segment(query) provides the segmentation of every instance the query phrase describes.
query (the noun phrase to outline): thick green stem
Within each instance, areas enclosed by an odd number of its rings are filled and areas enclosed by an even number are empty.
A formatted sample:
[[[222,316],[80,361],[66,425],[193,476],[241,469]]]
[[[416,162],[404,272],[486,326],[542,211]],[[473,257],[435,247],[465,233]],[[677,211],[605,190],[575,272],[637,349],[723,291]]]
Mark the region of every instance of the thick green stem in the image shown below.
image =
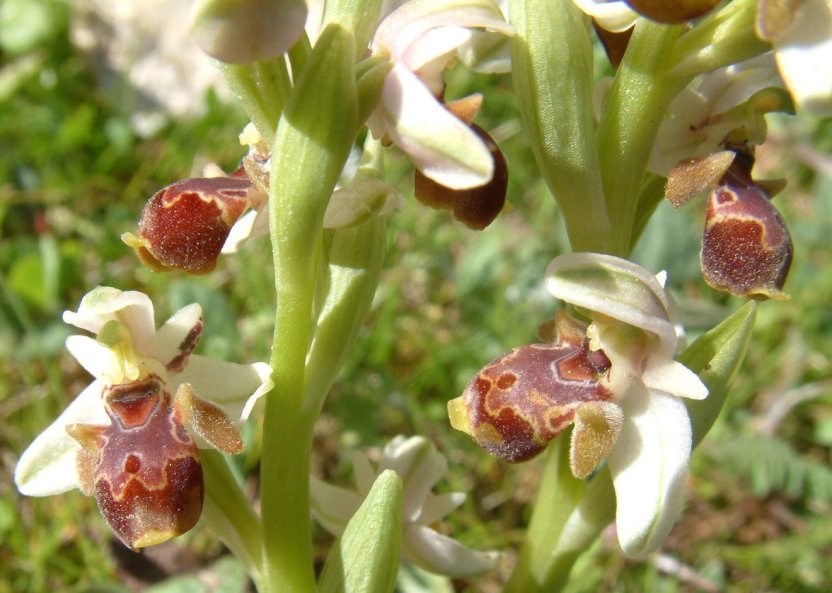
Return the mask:
[[[258,63],[251,65],[238,65],[220,64],[221,69],[232,91],[237,97],[244,110],[263,138],[270,142],[275,135],[275,123],[280,115],[289,91],[289,82],[285,64],[281,57],[268,63]]]
[[[671,101],[687,85],[687,78],[668,74],[669,59],[682,28],[657,24],[645,19],[639,19],[606,101],[598,132],[598,149],[602,179],[610,218],[612,222],[611,253],[621,256],[629,255],[639,198],[648,160],[662,119]]]
[[[320,37],[296,83],[275,134],[270,182],[270,228],[276,288],[275,331],[271,361],[274,389],[266,398],[264,417],[261,487],[265,588],[270,593],[307,593],[315,590],[308,489],[312,433],[317,414],[304,412],[306,357],[313,335],[313,308],[320,254],[324,211],[350,150],[358,127],[352,35],[340,27],[330,26]]]
[[[544,470],[535,506],[516,568],[503,593],[555,593],[566,583],[569,567],[574,558],[564,558],[556,553],[564,530],[571,514],[584,497],[585,481],[576,479],[572,474],[569,463],[569,439],[567,435],[563,435],[551,443],[546,453]]]
[[[521,114],[536,160],[549,187],[562,210],[573,250],[608,251],[611,220],[607,213],[595,145],[595,120],[592,111],[592,51],[587,20],[571,0],[512,0],[510,7],[511,20],[516,32],[512,39],[512,77]]]

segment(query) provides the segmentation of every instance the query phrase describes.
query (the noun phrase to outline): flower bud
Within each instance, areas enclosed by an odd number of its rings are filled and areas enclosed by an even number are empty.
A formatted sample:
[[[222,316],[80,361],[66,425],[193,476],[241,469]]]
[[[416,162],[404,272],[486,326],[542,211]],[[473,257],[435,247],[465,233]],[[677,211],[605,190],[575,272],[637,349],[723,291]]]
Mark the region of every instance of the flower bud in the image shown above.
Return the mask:
[[[155,271],[175,269],[192,274],[204,274],[213,270],[220,252],[232,226],[248,205],[252,185],[248,177],[232,177],[193,178],[182,180],[164,188],[151,197],[143,210],[136,235],[125,233],[121,238],[127,245],[134,248],[142,262]]]
[[[627,4],[631,6],[634,10],[643,16],[660,23],[682,23],[704,15],[715,7],[722,0],[626,0]]]
[[[302,34],[306,20],[307,10],[304,0],[198,0],[192,8],[189,20],[189,29],[199,47],[212,57],[229,64],[249,64],[256,61],[268,61],[286,52]]]
[[[715,289],[729,292],[737,296],[760,296],[778,299],[788,298],[781,290],[786,280],[793,254],[792,241],[784,220],[770,202],[769,197],[759,184],[737,181],[734,175],[728,175],[710,194],[706,215],[706,222],[701,251],[701,267],[705,281]]]
[[[505,204],[508,181],[508,170],[505,158],[494,140],[481,128],[474,124],[469,124],[470,128],[484,141],[494,161],[494,171],[491,180],[483,185],[467,189],[455,190],[447,187],[426,176],[417,170],[415,174],[414,193],[422,203],[434,208],[452,210],[455,218],[474,230],[483,230],[499,215]]]
[[[484,367],[468,385],[461,396],[447,403],[452,427],[471,435],[475,442],[497,457],[508,462],[525,461],[539,454],[551,440],[573,423],[578,407],[593,402],[606,402],[612,396],[601,383],[610,367],[610,361],[602,351],[591,351],[583,328],[562,313],[557,320],[557,341],[553,344],[540,343],[522,346],[494,360]]]

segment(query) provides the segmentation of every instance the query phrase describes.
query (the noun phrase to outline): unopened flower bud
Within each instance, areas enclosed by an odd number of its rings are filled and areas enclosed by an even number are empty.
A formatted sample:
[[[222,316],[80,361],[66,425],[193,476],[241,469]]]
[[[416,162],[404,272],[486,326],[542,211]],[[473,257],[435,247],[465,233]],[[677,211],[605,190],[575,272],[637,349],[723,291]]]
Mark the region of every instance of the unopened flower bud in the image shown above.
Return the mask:
[[[223,62],[233,64],[249,64],[256,61],[268,61],[286,52],[297,40],[303,32],[307,14],[307,8],[304,0],[197,0],[192,9],[189,20],[189,28],[197,44],[209,55]]]
[[[471,435],[475,442],[497,457],[508,462],[521,462],[536,456],[559,434],[574,422],[577,409],[584,405],[611,400],[611,395],[601,382],[610,368],[610,361],[602,351],[591,351],[583,329],[565,315],[559,315],[557,322],[557,342],[526,345],[496,359],[484,367],[468,385],[462,395],[448,403],[450,420],[453,427]],[[591,464],[581,463],[582,468]]]
[[[791,237],[784,221],[761,186],[753,182],[747,183],[736,181],[730,174],[711,192],[708,203],[705,230],[702,241],[701,266],[705,281],[712,287],[739,296],[761,296],[779,299],[788,298],[782,291],[791,264],[793,249]]]
[[[249,204],[248,196],[252,189],[251,181],[246,177],[233,176],[229,177],[195,178],[182,180],[164,188],[152,196],[143,210],[136,235],[125,233],[121,238],[127,245],[134,248],[142,262],[155,271],[175,269],[192,274],[204,274],[213,270],[220,252],[232,226]]]
[[[508,181],[508,170],[505,158],[494,140],[481,128],[473,123],[468,125],[485,143],[494,161],[494,172],[490,181],[483,185],[469,189],[455,190],[440,184],[417,170],[415,174],[414,193],[422,203],[434,208],[451,210],[455,218],[474,230],[483,230],[499,215],[505,204]]]
[[[722,0],[625,0],[634,10],[643,16],[660,23],[682,23],[704,15],[715,7]]]

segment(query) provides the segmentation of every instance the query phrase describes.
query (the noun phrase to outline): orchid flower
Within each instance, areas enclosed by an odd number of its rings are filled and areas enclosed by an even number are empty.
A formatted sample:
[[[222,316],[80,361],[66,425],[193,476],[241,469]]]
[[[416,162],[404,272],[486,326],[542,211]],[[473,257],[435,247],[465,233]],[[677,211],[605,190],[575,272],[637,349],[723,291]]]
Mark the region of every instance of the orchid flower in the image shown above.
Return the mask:
[[[390,59],[392,67],[384,82],[380,104],[369,118],[368,125],[375,138],[392,142],[410,156],[417,168],[428,177],[450,189],[464,189],[484,185],[492,178],[494,167],[493,160],[485,143],[468,125],[449,112],[438,98],[443,93],[443,71],[457,55],[458,50],[471,40],[473,28],[506,35],[513,33],[498,6],[489,0],[411,0],[394,11],[381,21],[370,45],[373,55]]]
[[[155,327],[153,305],[144,293],[99,286],[84,297],[77,312],[65,311],[65,322],[95,334],[96,338],[78,335],[67,338],[67,349],[95,379],[23,453],[13,476],[21,494],[43,497],[77,488],[96,497],[100,510],[118,537],[133,549],[162,542],[191,528],[201,512],[203,485],[197,448],[215,448],[228,453],[238,453],[243,449],[237,425],[247,419],[257,399],[271,389],[270,367],[264,363],[244,365],[214,360],[193,353],[203,329],[201,307],[194,303],[178,311],[157,331]]]
[[[794,99],[798,109],[806,109],[821,115],[832,115],[832,3],[828,0],[806,0],[802,2],[760,2],[758,6],[757,31],[759,36],[772,44],[779,71]]]
[[[682,398],[701,399],[707,396],[707,389],[696,374],[674,359],[679,341],[671,316],[671,306],[663,287],[663,281],[632,262],[608,255],[585,253],[561,255],[552,261],[546,272],[546,288],[556,297],[586,313],[592,321],[586,330],[591,350],[603,352],[610,361],[609,372],[603,381],[613,397],[611,401],[620,409],[621,424],[616,438],[606,457],[615,488],[617,503],[616,522],[619,542],[627,555],[641,556],[656,550],[669,532],[681,509],[692,440],[690,419]]]
[[[765,54],[756,58],[710,72],[698,78],[674,99],[659,129],[648,167],[655,175],[668,176],[681,161],[707,156],[724,150],[727,143],[759,145],[765,140],[766,126],[763,115],[772,110],[788,111],[791,107],[771,54]]]
[[[430,491],[447,471],[447,461],[431,442],[420,436],[407,438],[400,435],[391,440],[384,448],[381,459],[375,468],[364,454],[356,453],[353,458],[353,466],[358,492],[330,485],[314,477],[311,478],[312,509],[317,520],[332,534],[341,535],[380,474],[388,469],[394,470],[403,482],[403,538],[402,553],[407,560],[426,570],[456,578],[471,576],[494,568],[498,559],[497,553],[474,551],[430,527],[465,501],[465,494],[460,492],[434,494]]]

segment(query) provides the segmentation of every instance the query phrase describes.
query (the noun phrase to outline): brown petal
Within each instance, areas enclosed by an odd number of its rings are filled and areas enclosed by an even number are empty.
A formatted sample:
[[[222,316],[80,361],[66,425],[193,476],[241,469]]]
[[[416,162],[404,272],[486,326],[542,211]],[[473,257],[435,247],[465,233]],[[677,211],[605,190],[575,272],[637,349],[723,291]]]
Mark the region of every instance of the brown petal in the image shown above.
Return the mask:
[[[452,210],[455,218],[474,230],[481,230],[487,227],[503,209],[505,205],[508,180],[508,170],[506,161],[498,146],[486,132],[474,124],[469,125],[487,145],[494,160],[494,173],[492,179],[482,186],[464,190],[454,190],[446,187],[427,177],[417,170],[415,174],[414,193],[422,203],[434,208]]]

